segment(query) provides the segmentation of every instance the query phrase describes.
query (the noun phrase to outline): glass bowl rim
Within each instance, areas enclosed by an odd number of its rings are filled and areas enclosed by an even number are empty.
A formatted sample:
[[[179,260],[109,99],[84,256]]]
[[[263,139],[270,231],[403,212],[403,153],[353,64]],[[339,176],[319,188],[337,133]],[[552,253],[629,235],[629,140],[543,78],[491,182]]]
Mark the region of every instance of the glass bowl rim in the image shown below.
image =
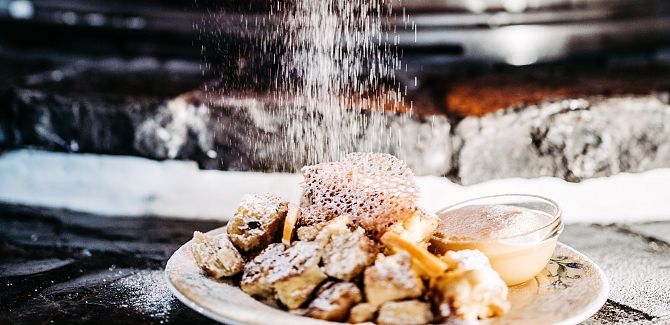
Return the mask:
[[[562,231],[564,227],[562,220],[562,210],[559,204],[553,200],[539,195],[512,193],[510,194],[501,194],[482,196],[462,201],[442,208],[435,213],[438,217],[442,213],[457,206],[466,204],[473,201],[505,197],[528,197],[545,201],[556,208],[556,212],[552,214],[552,218],[544,225],[533,230],[519,234],[507,236],[484,239],[450,240],[440,238],[440,240],[449,241],[455,243],[486,242],[494,242],[524,237],[553,226],[555,228],[544,238],[539,242],[541,243],[559,235]]]

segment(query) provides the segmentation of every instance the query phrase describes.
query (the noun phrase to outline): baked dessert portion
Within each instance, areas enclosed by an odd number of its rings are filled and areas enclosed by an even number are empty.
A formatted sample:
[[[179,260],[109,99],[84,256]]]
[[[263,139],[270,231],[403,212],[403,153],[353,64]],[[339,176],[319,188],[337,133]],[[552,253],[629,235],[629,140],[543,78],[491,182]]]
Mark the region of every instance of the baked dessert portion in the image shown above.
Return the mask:
[[[377,324],[400,325],[415,325],[428,324],[432,322],[434,318],[431,309],[431,304],[429,303],[417,300],[409,300],[405,301],[390,301],[381,305],[377,319]]]
[[[269,276],[276,272],[279,267],[282,266],[280,259],[281,259],[285,250],[285,245],[278,243],[272,243],[256,256],[244,265],[244,270],[240,284],[241,289],[249,295],[265,300],[273,299],[275,291]]]
[[[278,262],[272,272],[268,277],[274,288],[278,299],[283,304],[289,309],[295,309],[301,306],[310,296],[316,287],[322,282],[327,279],[327,275],[320,269],[319,264],[321,259],[319,246],[313,242],[298,241],[284,251],[277,259]]]
[[[304,310],[299,311],[298,314],[309,317],[332,321],[346,321],[353,306],[362,301],[362,295],[360,289],[354,284],[350,282],[338,282],[330,281],[321,286],[315,297]]]
[[[359,303],[351,308],[349,317],[348,322],[351,323],[358,323],[371,322],[375,319],[378,307],[373,305],[369,303]]]
[[[248,294],[264,300],[276,298],[289,309],[295,309],[301,306],[309,297],[317,286],[328,277],[320,270],[319,263],[321,258],[319,246],[313,242],[304,242],[300,241],[295,243],[287,249],[284,244],[274,243],[270,245],[251,260],[244,267],[244,272],[240,284],[241,289]]]
[[[303,171],[305,180],[303,198],[300,205],[290,204],[273,195],[257,195],[245,197],[227,227],[227,234],[214,238],[196,231],[192,246],[195,261],[212,277],[232,276],[241,272],[240,287],[245,293],[298,315],[330,321],[355,323],[374,322],[381,324],[422,324],[459,321],[471,322],[500,315],[508,310],[507,287],[481,252],[473,250],[446,253],[442,256],[432,254],[428,249],[439,221],[435,215],[420,208],[416,201],[418,190],[411,172],[401,161],[389,155],[356,153],[347,156],[342,161],[305,167]]]
[[[265,248],[269,244],[275,241],[281,236],[280,231],[284,222],[288,209],[288,203],[273,194],[264,194],[262,195],[246,195],[239,205],[227,226],[227,232],[232,243],[244,253],[247,253]]]
[[[217,278],[232,276],[243,270],[244,262],[240,254],[230,241],[227,235],[223,234],[215,236],[207,235],[195,230],[193,241],[191,248],[196,264],[211,276]]]
[[[498,274],[492,269],[486,256],[477,250],[464,250],[456,252],[450,251],[443,257],[452,267],[452,271],[447,271],[444,275],[430,279],[430,293],[439,314],[442,318],[454,317],[470,321],[498,316],[503,314],[511,307],[507,300],[508,288]]]
[[[388,301],[416,298],[420,297],[423,293],[424,285],[422,280],[416,271],[412,268],[410,255],[405,252],[400,252],[390,256],[378,255],[374,265],[366,269],[364,275],[364,285],[367,302],[373,305],[378,306]]]
[[[428,212],[421,208],[417,208],[405,219],[391,226],[389,230],[398,233],[403,238],[411,242],[415,243],[424,248],[428,247],[433,234],[439,224],[439,218],[434,214]]]
[[[350,217],[345,215],[332,220],[321,230],[316,239],[322,250],[322,268],[327,275],[340,280],[348,281],[359,275],[366,267],[374,262],[377,252],[377,248],[375,243],[365,235],[365,231],[361,228],[357,227],[352,230],[349,229]]]

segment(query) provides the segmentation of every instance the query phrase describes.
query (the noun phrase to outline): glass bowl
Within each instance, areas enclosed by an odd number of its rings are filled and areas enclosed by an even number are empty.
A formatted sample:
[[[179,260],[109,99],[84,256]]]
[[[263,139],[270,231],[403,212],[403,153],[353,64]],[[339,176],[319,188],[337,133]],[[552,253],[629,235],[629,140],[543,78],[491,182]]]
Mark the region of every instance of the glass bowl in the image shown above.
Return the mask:
[[[441,220],[440,225],[432,238],[430,248],[435,254],[442,254],[450,250],[455,251],[467,249],[478,249],[489,258],[491,264],[508,286],[520,284],[530,280],[546,266],[556,246],[558,238],[563,229],[563,224],[561,218],[561,210],[557,203],[549,199],[534,195],[514,194],[506,194],[479,198],[468,200],[442,209],[436,213]],[[481,232],[482,236],[464,236],[458,233],[458,229],[449,229],[445,217],[455,218],[456,214],[470,213],[466,217],[471,218],[478,208],[498,209],[493,211],[523,211],[518,213],[514,223],[505,225],[505,231],[495,233],[482,228]],[[487,225],[483,216],[481,220],[471,219],[476,221],[463,225],[471,231],[480,227],[485,228]]]

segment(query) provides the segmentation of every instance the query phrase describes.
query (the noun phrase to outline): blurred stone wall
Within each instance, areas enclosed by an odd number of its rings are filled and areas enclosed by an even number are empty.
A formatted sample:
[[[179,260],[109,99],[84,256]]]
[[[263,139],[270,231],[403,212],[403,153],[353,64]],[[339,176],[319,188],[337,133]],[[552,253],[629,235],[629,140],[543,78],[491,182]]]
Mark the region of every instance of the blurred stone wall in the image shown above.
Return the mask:
[[[470,108],[471,114],[467,114],[468,105],[477,102],[471,88],[464,96],[460,88],[433,81],[433,91],[415,90],[407,97],[416,102],[413,115],[386,113],[386,127],[403,137],[401,143],[389,144],[383,149],[405,160],[417,174],[446,176],[463,184],[472,184],[496,178],[554,176],[571,181],[670,166],[670,108],[667,78],[641,75],[645,82],[632,82],[628,91],[620,79],[606,77],[573,83],[573,87],[556,93],[556,79],[550,79],[539,94],[535,82],[523,84],[524,73],[506,76],[517,88],[506,86],[507,92],[515,91],[516,106],[503,99],[500,109],[492,109],[495,96],[506,97],[494,87],[478,84],[484,102],[489,102],[487,110],[482,112],[480,107]],[[25,74],[13,81],[0,83],[0,146],[4,148],[33,147],[59,151],[133,155],[156,159],[185,159],[197,161],[201,168],[230,170],[297,171],[305,162],[282,160],[282,148],[276,145],[285,136],[288,114],[273,114],[283,108],[265,94],[236,92],[213,95],[204,89],[197,65],[144,59],[140,60],[79,63]],[[363,129],[357,136],[362,147],[371,141],[377,141],[375,130]],[[616,91],[611,92],[607,79],[615,80]],[[506,78],[493,78],[497,84]],[[467,78],[460,78],[460,84],[467,83]]]

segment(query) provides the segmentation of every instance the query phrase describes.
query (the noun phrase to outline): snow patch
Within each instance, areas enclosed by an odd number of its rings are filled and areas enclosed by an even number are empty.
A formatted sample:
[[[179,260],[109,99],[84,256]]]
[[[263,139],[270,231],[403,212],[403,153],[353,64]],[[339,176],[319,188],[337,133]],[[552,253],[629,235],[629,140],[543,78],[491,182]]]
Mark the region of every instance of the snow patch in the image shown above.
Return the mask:
[[[297,203],[300,196],[301,175],[297,174],[199,170],[195,163],[184,161],[155,161],[143,158],[86,154],[71,154],[29,150],[14,150],[0,155],[0,200],[5,202],[68,209],[104,215],[142,216],[151,215],[182,218],[227,219],[245,194],[270,192]],[[494,180],[470,186],[457,185],[442,177],[418,177],[417,181],[421,190],[420,204],[431,211],[465,200],[486,195],[513,193],[541,195],[556,201],[562,206],[565,223],[601,223],[667,220],[670,215],[667,190],[670,185],[670,169],[656,169],[647,172],[632,174],[625,173],[608,177],[588,179],[580,183],[570,183],[558,178],[548,177],[529,179],[518,178]]]

